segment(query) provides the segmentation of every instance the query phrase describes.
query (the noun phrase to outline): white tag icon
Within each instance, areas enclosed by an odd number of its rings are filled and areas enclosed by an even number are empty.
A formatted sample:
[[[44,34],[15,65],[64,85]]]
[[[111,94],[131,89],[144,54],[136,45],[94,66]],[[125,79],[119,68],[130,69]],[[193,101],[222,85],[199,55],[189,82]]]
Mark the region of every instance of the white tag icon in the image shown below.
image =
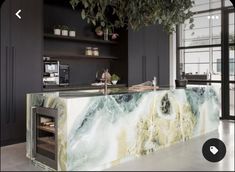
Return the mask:
[[[210,146],[210,151],[214,156],[218,151],[218,149],[214,146]]]

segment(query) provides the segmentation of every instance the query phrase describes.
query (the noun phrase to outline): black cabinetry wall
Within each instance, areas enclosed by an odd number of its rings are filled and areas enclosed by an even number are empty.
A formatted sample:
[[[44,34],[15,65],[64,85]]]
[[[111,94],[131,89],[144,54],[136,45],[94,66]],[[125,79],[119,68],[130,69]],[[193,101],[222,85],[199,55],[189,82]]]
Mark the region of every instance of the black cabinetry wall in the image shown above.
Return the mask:
[[[141,83],[147,81],[152,81],[154,76],[157,76],[158,85],[163,86],[169,86],[169,35],[165,32],[163,30],[161,25],[156,24],[156,25],[151,26],[143,28],[138,31],[134,31],[129,28],[128,37],[128,86]]]
[[[121,80],[118,82],[123,84],[127,84],[127,55],[128,57],[127,48],[127,30],[125,29],[115,30],[121,35],[117,40],[113,40],[109,37],[109,41],[104,41],[103,37],[98,37],[95,33],[95,28],[92,24],[87,24],[86,20],[82,20],[81,15],[81,11],[77,8],[73,10],[68,0],[44,0],[44,30],[45,34],[53,35],[53,27],[60,25],[65,25],[72,29],[76,31],[76,39],[83,38],[94,41],[80,41],[76,40],[70,41],[74,38],[67,37],[67,39],[53,39],[50,37],[44,36],[44,56],[52,59],[59,60],[61,64],[68,64],[70,67],[70,86],[89,85],[95,82],[96,72],[101,71],[107,67],[112,75],[114,73],[120,76]],[[105,58],[95,58],[87,56],[84,58],[79,58],[80,55],[84,56],[86,47],[98,47],[100,55]],[[57,38],[62,37],[58,36]]]
[[[30,92],[38,92],[42,90],[42,24],[42,7],[43,1],[39,0],[5,0],[1,7],[1,146],[14,143],[25,141],[26,131],[26,94]],[[21,8],[21,20],[16,17],[15,14]]]

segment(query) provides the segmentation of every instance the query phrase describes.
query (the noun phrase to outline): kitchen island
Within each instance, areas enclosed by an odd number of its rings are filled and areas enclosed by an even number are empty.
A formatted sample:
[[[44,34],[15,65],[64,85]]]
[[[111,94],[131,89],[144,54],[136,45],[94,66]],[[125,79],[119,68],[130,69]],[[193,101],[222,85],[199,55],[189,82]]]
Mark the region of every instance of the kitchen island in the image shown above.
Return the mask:
[[[108,94],[104,95],[102,91],[96,90],[73,91],[27,94],[27,157],[31,159],[36,164],[49,170],[48,166],[53,169],[66,171],[99,170],[105,169],[123,162],[152,153],[161,148],[169,146],[175,143],[188,140],[194,137],[202,135],[218,129],[220,108],[219,103],[219,96],[213,87],[209,86],[203,87],[192,87],[184,89],[165,88],[154,91],[145,91],[139,92],[126,89],[110,89]],[[47,114],[55,119],[49,121],[46,119]],[[46,140],[45,138],[52,138],[55,142]],[[47,143],[49,147],[43,147],[43,143]],[[39,131],[36,129],[42,129],[45,131]],[[52,134],[45,134],[50,131]]]

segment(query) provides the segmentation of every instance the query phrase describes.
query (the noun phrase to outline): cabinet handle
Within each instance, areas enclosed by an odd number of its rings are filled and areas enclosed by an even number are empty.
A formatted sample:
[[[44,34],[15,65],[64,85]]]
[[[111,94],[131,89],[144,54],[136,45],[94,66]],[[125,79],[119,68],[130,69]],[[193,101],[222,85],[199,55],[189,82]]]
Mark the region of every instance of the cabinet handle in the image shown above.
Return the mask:
[[[145,82],[146,82],[146,56],[142,56],[142,81]]]
[[[12,103],[11,101],[12,105],[12,116],[13,114],[12,119],[12,120],[14,123],[16,119],[15,108],[15,89],[14,85],[15,75],[15,47],[12,47],[12,65],[11,63],[12,67],[12,77],[11,75],[12,81],[12,88],[11,86],[12,90],[11,89],[12,93],[12,101],[11,99]]]
[[[9,90],[9,62],[10,58],[9,60],[8,46],[6,46],[6,123],[9,124],[10,120],[10,104],[9,100],[10,102],[9,95],[10,97]]]
[[[161,57],[157,56],[157,71],[158,83],[160,86],[160,58]]]

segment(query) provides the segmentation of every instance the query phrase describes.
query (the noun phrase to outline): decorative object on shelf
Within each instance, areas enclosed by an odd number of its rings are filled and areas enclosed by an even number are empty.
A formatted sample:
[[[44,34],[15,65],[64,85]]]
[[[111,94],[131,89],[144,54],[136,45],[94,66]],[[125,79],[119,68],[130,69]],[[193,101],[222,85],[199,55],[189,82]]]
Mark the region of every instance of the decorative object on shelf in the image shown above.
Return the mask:
[[[61,26],[59,25],[57,26],[55,26],[54,29],[54,35],[61,35]]]
[[[177,88],[186,88],[187,86],[188,81],[185,76],[185,72],[182,72],[181,77],[181,79],[179,80],[175,80],[176,89]]]
[[[92,48],[90,47],[86,47],[85,55],[90,56],[92,56],[93,55]]]
[[[118,38],[119,34],[115,33],[112,33],[112,37],[111,35],[112,40],[114,40]]]
[[[118,39],[116,38],[120,35],[118,33],[114,33],[112,29],[110,28],[106,28],[108,27],[104,28],[100,27],[102,26],[98,26],[95,30],[97,36],[102,37],[100,36],[104,36],[104,40],[107,41],[109,40],[109,37],[110,35],[112,40]]]
[[[93,50],[93,56],[99,56],[99,49],[96,47],[94,47]]]
[[[117,83],[120,79],[121,78],[117,75],[115,74],[114,73],[111,77],[112,84],[114,85],[118,84]]]
[[[69,33],[68,29],[69,31],[69,27],[65,25],[64,24],[61,28],[62,36],[68,36],[68,31]]]
[[[76,37],[76,31],[74,30],[70,30],[69,32],[69,36],[72,37]]]
[[[97,36],[103,36],[104,33],[101,26],[100,26],[96,28],[95,31]]]
[[[113,1],[109,0],[106,1],[102,0],[88,0],[90,1],[82,0],[70,0],[70,3],[75,10],[76,5],[77,6],[81,7],[81,15],[82,19],[87,21],[88,24],[92,24],[95,26],[100,26],[103,28],[111,28],[112,32],[117,28],[128,28],[129,25],[131,29],[137,30],[142,27],[152,25],[156,23],[161,24],[166,32],[171,33],[176,30],[176,25],[180,24],[189,19],[189,23],[191,24],[190,28],[194,27],[193,22],[193,13],[191,10],[195,1],[191,0],[179,0],[181,1],[173,0],[156,0],[152,1],[146,0],[141,0],[129,1],[117,0]]]
[[[107,41],[109,40],[109,30],[110,29],[106,28],[104,30],[104,40]]]
[[[107,79],[107,83],[110,83],[111,81],[111,74],[110,74],[108,69],[105,69],[103,72],[100,80],[104,82],[105,80],[106,79]]]

